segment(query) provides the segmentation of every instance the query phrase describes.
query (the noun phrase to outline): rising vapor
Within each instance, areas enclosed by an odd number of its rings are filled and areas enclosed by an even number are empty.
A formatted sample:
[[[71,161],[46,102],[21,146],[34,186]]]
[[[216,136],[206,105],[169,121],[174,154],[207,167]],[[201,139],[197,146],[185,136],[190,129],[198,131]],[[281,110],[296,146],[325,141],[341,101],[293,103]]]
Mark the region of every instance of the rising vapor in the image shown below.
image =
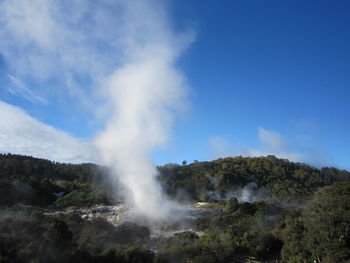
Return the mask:
[[[94,141],[99,153],[97,157],[101,162],[109,166],[126,188],[127,200],[142,214],[152,218],[165,218],[170,208],[170,202],[165,200],[160,187],[156,182],[157,170],[150,157],[151,150],[166,144],[175,114],[185,107],[186,87],[184,76],[176,67],[176,61],[193,39],[193,33],[177,33],[170,22],[166,1],[156,0],[101,0],[97,1],[35,0],[29,2],[25,0],[5,0],[0,3],[0,36],[2,40],[0,44],[0,52],[10,70],[9,75],[21,79],[24,87],[26,81],[30,82],[34,94],[43,94],[43,99],[49,103],[58,103],[65,100],[67,96],[75,97],[86,110],[92,110],[104,127],[98,133]],[[59,88],[55,87],[50,88],[51,83],[58,83]]]
[[[186,91],[184,78],[174,65],[177,57],[186,43],[182,43],[171,32],[165,17],[154,6],[155,2],[135,1],[136,6],[129,3],[125,6],[127,21],[132,21],[132,26],[128,24],[124,54],[127,59],[125,65],[115,71],[108,79],[106,83],[106,91],[110,101],[111,116],[104,131],[99,134],[96,139],[96,144],[100,150],[104,162],[112,168],[129,191],[129,200],[144,215],[154,218],[165,218],[168,214],[170,208],[170,202],[165,200],[160,187],[156,181],[157,169],[149,158],[151,150],[166,143],[174,113],[184,106],[184,98]],[[147,19],[141,20],[137,18],[140,10],[147,13]]]

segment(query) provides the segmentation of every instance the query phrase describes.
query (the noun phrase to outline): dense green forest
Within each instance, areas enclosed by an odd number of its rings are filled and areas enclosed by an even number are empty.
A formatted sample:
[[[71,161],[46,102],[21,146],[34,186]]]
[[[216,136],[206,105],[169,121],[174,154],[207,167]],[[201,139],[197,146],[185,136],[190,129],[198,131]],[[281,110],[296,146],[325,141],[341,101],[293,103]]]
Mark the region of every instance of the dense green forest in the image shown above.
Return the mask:
[[[310,195],[316,190],[322,187],[338,182],[350,180],[350,172],[343,170],[339,170],[335,168],[326,168],[318,169],[302,163],[294,163],[284,159],[279,159],[273,156],[264,157],[244,158],[245,157],[224,158],[209,162],[195,162],[189,165],[183,165],[169,164],[159,168],[161,176],[160,179],[170,195],[174,196],[179,189],[183,189],[195,199],[201,199],[206,200],[211,198],[207,195],[208,191],[214,191],[223,196],[230,191],[244,186],[251,182],[255,182],[260,187],[266,187],[275,198],[288,200],[287,199],[304,197]]]
[[[76,213],[64,213],[76,209],[101,205],[117,205],[123,202],[118,183],[111,184],[109,169],[93,164],[63,164],[26,156],[3,154],[0,157],[0,262],[185,262],[273,262],[277,259],[283,262],[301,263],[312,262],[325,263],[350,262],[350,173],[336,168],[325,168],[319,169],[305,164],[292,162],[272,156],[249,158],[242,157],[224,158],[209,162],[195,162],[187,165],[169,164],[158,167],[159,173],[158,179],[167,195],[172,199],[194,203],[202,201],[204,211],[211,211],[210,216],[200,216],[192,218],[190,228],[175,232],[171,235],[153,235],[151,225],[127,221],[115,226],[102,217],[97,217],[87,220]],[[242,200],[234,194],[253,183],[254,187],[249,189],[251,195],[260,197],[247,201]],[[165,232],[174,228],[179,222],[162,222],[161,227]]]

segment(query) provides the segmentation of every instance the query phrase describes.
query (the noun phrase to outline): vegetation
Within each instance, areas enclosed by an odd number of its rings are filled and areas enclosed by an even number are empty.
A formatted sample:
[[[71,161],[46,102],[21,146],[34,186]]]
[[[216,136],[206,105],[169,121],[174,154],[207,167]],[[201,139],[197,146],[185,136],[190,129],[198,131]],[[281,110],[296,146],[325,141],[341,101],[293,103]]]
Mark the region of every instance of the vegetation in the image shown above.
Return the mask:
[[[290,262],[309,262],[306,260],[302,261],[301,258],[309,259],[314,259],[318,262],[345,262],[350,259],[350,182],[340,183],[320,189],[314,196],[312,200],[309,204],[308,208],[297,211],[296,213],[287,217],[285,221],[285,226],[281,233],[281,237],[284,241],[284,245],[282,251],[282,255]]]
[[[179,189],[183,190],[194,199],[205,201],[219,197],[213,196],[210,192],[214,191],[219,194],[221,198],[231,191],[244,186],[251,182],[255,182],[259,188],[266,187],[272,196],[281,201],[286,201],[298,198],[304,198],[309,196],[319,188],[339,182],[350,180],[350,172],[343,170],[339,170],[335,168],[324,168],[320,169],[301,163],[294,163],[284,159],[279,159],[273,156],[248,158],[246,157],[222,158],[209,162],[195,162],[186,166],[182,166],[175,164],[169,164],[158,168],[161,174],[161,180],[168,194],[174,197],[178,197]]]
[[[170,235],[152,236],[150,229],[132,222],[126,222],[117,226],[111,224],[102,218],[84,219],[76,213],[64,213],[64,209],[71,207],[82,208],[100,204],[115,204],[119,198],[115,199],[115,191],[119,189],[104,178],[108,177],[108,169],[92,164],[73,165],[56,163],[46,160],[23,156],[6,154],[0,156],[0,262],[150,262],[154,263],[191,262],[247,262],[252,257],[261,262],[274,262],[277,258],[285,262],[298,263],[315,262],[319,263],[350,262],[350,173],[336,168],[318,168],[273,157],[247,158],[240,157],[220,159],[210,162],[195,162],[191,164],[184,162],[180,165],[172,164],[158,167],[160,174],[158,178],[168,195],[177,200],[207,201],[211,203],[203,208],[214,212],[209,215],[195,218],[189,230]],[[264,193],[264,200],[245,202],[232,193],[253,182],[252,194]]]
[[[1,219],[0,230],[0,262],[111,262],[153,262],[154,257],[154,253],[135,246],[145,239],[149,237],[149,232],[147,228],[138,226],[132,223],[125,223],[116,227],[102,219],[98,219],[91,221],[85,221],[76,216],[67,217],[49,216],[37,211],[21,211],[7,210],[5,216]]]
[[[106,179],[108,176],[108,169],[92,164],[82,164],[78,165],[57,163],[47,160],[24,156],[8,154],[0,154],[0,206],[10,206],[19,203],[44,207],[49,206],[57,207],[78,206],[87,206],[95,204],[107,204],[112,202],[116,197],[114,189]]]

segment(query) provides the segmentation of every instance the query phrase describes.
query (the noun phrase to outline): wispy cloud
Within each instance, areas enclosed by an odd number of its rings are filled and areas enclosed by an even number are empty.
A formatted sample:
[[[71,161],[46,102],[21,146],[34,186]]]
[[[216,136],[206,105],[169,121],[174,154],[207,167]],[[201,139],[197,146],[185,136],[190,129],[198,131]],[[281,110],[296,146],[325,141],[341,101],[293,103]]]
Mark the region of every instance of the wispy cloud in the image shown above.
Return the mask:
[[[305,148],[305,145],[300,145],[296,142],[289,139],[276,132],[266,129],[262,127],[258,127],[258,137],[259,143],[258,147],[253,147],[245,142],[233,143],[225,137],[219,136],[210,137],[208,141],[210,150],[210,158],[216,158],[228,156],[236,156],[238,155],[255,157],[258,156],[275,155],[276,157],[283,158],[296,162],[303,162],[318,166],[330,165],[331,163],[330,159],[325,157],[320,150],[309,146]]]
[[[241,147],[231,142],[230,140],[223,136],[213,136],[208,138],[209,150],[209,154],[208,158],[212,159],[230,156],[233,156],[243,154]]]
[[[94,108],[90,105],[95,103],[95,90],[105,76],[112,72],[116,66],[121,63],[123,57],[120,51],[122,44],[120,25],[122,21],[122,1],[86,1],[76,0],[70,1],[64,0],[60,1],[50,0],[6,0],[0,2],[0,52],[11,74],[23,80],[29,80],[33,84],[30,88],[45,97],[61,99],[68,95],[77,99],[87,109]]]
[[[47,103],[46,99],[42,98],[42,97],[35,94],[34,93],[31,89],[27,88],[26,86],[21,80],[10,74],[7,75],[11,81],[12,85],[9,87],[8,91],[14,95],[22,97],[27,100],[32,102],[33,103],[38,103],[45,104]]]
[[[43,123],[29,115],[21,109],[0,101],[0,112],[1,116],[0,121],[0,152],[5,153],[12,153],[29,155],[61,162],[77,163],[94,161],[94,151],[91,144],[78,139],[62,131]]]
[[[289,144],[288,139],[275,132],[259,127],[258,132],[260,147],[256,149],[254,148],[247,148],[245,153],[249,156],[260,156],[273,155],[293,161],[297,162],[304,161],[308,161],[302,153],[291,150]]]

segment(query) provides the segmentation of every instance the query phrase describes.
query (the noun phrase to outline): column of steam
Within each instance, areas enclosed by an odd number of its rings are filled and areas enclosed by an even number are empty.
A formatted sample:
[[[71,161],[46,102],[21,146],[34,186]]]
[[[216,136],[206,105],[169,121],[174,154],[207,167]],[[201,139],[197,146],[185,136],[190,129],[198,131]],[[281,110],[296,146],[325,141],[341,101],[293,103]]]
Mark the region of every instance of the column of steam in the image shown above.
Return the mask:
[[[126,198],[138,211],[149,218],[158,219],[163,219],[167,217],[171,208],[171,202],[163,196],[161,186],[156,182],[157,170],[150,158],[151,151],[156,147],[163,146],[166,142],[172,123],[173,117],[176,111],[183,107],[185,90],[184,79],[181,73],[175,67],[176,59],[192,40],[192,34],[178,35],[173,32],[169,25],[165,8],[161,1],[152,0],[146,1],[121,1],[123,8],[124,24],[118,29],[122,31],[121,41],[124,51],[124,65],[115,71],[106,81],[106,94],[111,107],[111,117],[108,121],[105,130],[96,137],[96,145],[100,150],[104,163],[111,167],[115,175],[127,190]]]
[[[112,74],[106,81],[107,93],[112,110],[110,119],[107,124],[106,129],[97,136],[96,143],[101,153],[103,162],[112,168],[113,172],[127,189],[126,198],[138,211],[149,218],[158,219],[163,219],[167,217],[171,208],[171,202],[166,200],[163,196],[160,185],[156,182],[157,170],[150,158],[150,153],[154,148],[165,144],[171,127],[174,113],[183,106],[184,95],[186,90],[182,74],[177,71],[174,64],[183,47],[178,40],[170,30],[164,16],[159,17],[150,6],[143,6],[143,10],[147,9],[147,19],[140,19],[134,11],[140,9],[133,7],[125,10],[130,21],[126,30],[125,45],[126,63]],[[142,5],[143,1],[135,1]]]
[[[165,218],[169,210],[169,202],[164,201],[160,187],[156,181],[157,170],[149,158],[150,151],[155,147],[163,145],[166,141],[172,119],[172,109],[177,106],[179,100],[182,95],[182,77],[171,66],[166,57],[157,55],[135,63],[126,65],[114,73],[108,80],[108,88],[113,104],[113,115],[106,128],[96,139],[96,144],[101,150],[104,162],[111,167],[120,180],[128,190],[129,200],[140,212],[149,217],[158,218]]]

